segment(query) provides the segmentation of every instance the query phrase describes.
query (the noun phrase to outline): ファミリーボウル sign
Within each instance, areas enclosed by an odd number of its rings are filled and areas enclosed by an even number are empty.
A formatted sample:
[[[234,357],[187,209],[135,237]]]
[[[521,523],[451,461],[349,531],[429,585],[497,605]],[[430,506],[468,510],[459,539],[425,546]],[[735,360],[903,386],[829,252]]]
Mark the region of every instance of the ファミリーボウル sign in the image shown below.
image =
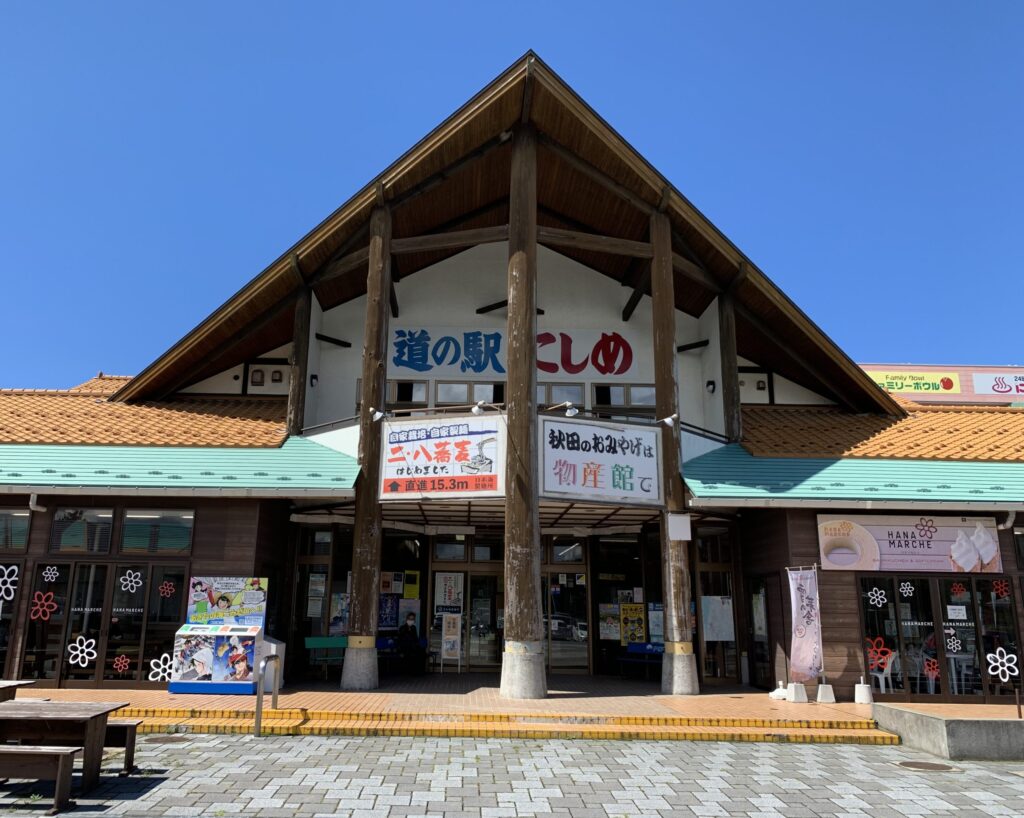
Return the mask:
[[[506,424],[503,414],[489,413],[484,415],[454,416],[383,421],[380,496],[380,500],[455,499],[504,496],[504,488]]]
[[[822,569],[827,570],[959,572],[964,573],[1001,573],[1002,567],[995,519],[987,517],[851,515],[818,515],[818,536]]]
[[[660,427],[652,425],[637,425],[541,416],[539,424],[539,441],[541,481],[541,495],[552,498],[648,505],[662,504]]]
[[[888,370],[867,370],[866,373],[883,389],[889,392],[921,394],[957,394],[961,393],[960,374],[955,371],[910,371]]]

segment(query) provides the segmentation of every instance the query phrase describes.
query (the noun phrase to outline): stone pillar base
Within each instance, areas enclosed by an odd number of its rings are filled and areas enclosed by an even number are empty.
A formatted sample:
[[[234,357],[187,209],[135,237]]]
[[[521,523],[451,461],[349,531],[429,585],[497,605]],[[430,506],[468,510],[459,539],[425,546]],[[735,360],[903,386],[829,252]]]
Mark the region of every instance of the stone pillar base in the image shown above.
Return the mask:
[[[692,644],[687,642],[672,643],[666,641],[662,667],[662,693],[670,695],[696,695],[700,693],[698,676],[695,656],[692,650]]]
[[[350,645],[345,651],[340,689],[348,691],[357,691],[374,690],[378,688],[378,664],[377,651],[375,645],[370,647],[354,647]]]
[[[515,642],[508,640],[506,645],[502,661],[500,692],[501,697],[513,699],[539,699],[546,698],[547,692],[545,659],[540,642]]]

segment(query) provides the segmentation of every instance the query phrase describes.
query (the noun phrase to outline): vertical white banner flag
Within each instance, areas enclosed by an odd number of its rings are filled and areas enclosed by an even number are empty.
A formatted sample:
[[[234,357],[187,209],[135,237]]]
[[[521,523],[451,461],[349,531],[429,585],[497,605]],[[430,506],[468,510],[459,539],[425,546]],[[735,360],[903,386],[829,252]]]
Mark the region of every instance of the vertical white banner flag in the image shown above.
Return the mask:
[[[792,620],[792,630],[790,660],[790,681],[797,682],[816,681],[823,671],[820,616],[818,590],[817,573],[815,569],[787,569],[789,578],[790,588]]]

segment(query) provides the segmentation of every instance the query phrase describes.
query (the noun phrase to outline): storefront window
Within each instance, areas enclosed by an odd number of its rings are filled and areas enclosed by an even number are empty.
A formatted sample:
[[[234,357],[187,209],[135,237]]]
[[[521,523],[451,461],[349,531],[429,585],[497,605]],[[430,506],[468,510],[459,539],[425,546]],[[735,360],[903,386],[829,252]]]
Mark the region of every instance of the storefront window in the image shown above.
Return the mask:
[[[56,679],[58,663],[63,647],[63,639],[68,593],[71,577],[71,568],[69,564],[41,564],[36,569],[31,598],[29,602],[24,658],[20,675],[28,679]]]
[[[109,552],[110,546],[113,510],[106,509],[58,508],[54,515],[51,537],[50,551],[65,554],[105,554]]]
[[[455,535],[451,539],[440,538],[435,541],[434,559],[442,561],[466,561],[466,544],[465,535]]]
[[[11,628],[15,604],[21,579],[21,568],[19,564],[0,564],[0,674],[2,674],[6,665]]]
[[[980,579],[975,581],[980,613],[980,626],[985,668],[989,681],[989,693],[996,695],[1013,695],[1015,689],[1021,686],[1019,648],[1017,638],[1010,581],[1004,577],[993,579]]]
[[[30,511],[21,509],[0,509],[0,550],[23,550],[27,547],[30,519]]]
[[[941,668],[932,605],[931,580],[904,576],[896,578],[896,592],[898,596],[898,611],[903,648],[901,666],[910,692],[918,694],[937,694],[942,692],[944,674]]]
[[[881,694],[903,691],[902,671],[900,659],[896,614],[896,600],[894,579],[886,577],[865,577],[860,580],[861,600],[865,632],[864,642],[865,658],[873,687]]]
[[[115,580],[109,619],[105,661],[103,665],[103,678],[113,680],[137,679],[140,664],[148,569],[146,565],[118,565],[114,573]]]
[[[181,554],[190,551],[194,516],[193,511],[179,510],[127,510],[124,515],[121,549],[122,553],[135,554]]]
[[[579,537],[558,536],[552,537],[551,557],[551,561],[555,563],[582,563],[584,560],[584,551],[582,542]]]
[[[504,556],[504,537],[503,532],[482,532],[478,530],[473,539],[473,558],[474,562],[489,561],[502,561]]]
[[[102,609],[110,565],[79,563],[76,567],[73,583],[70,590],[67,641],[63,648],[63,659],[61,675],[62,680],[91,680],[96,678],[97,661],[102,661],[99,647],[102,623],[110,615]]]
[[[979,662],[975,616],[975,603],[971,580],[965,577],[957,579],[943,579],[939,581],[942,624],[942,632],[949,675],[949,691],[954,695],[980,695],[984,693]]]

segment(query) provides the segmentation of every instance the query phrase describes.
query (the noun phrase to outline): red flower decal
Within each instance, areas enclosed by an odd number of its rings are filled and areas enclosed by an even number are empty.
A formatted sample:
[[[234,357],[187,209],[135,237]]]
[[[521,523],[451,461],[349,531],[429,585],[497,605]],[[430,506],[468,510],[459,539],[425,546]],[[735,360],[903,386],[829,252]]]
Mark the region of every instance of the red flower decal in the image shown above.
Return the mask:
[[[954,582],[950,588],[951,596],[958,596],[962,595],[966,593],[966,589],[964,585],[959,582]]]
[[[165,581],[159,586],[158,590],[161,597],[168,598],[174,595],[176,589],[174,583],[170,581]]]
[[[1005,598],[1009,596],[1010,592],[1010,585],[1008,580],[1004,579],[994,580],[992,584],[993,591],[998,598]]]
[[[869,664],[869,670],[885,670],[892,656],[893,651],[885,646],[883,637],[882,636],[873,639],[869,637],[865,639],[867,646],[866,651]]]
[[[29,615],[31,620],[37,620],[48,621],[52,613],[57,610],[58,605],[54,600],[54,592],[46,592],[36,591],[33,596]]]
[[[131,663],[128,657],[124,655],[118,655],[113,661],[113,667],[116,673],[125,673],[129,668]]]
[[[930,679],[934,681],[939,677],[939,668],[938,661],[934,658],[926,658],[924,661],[924,674]]]

